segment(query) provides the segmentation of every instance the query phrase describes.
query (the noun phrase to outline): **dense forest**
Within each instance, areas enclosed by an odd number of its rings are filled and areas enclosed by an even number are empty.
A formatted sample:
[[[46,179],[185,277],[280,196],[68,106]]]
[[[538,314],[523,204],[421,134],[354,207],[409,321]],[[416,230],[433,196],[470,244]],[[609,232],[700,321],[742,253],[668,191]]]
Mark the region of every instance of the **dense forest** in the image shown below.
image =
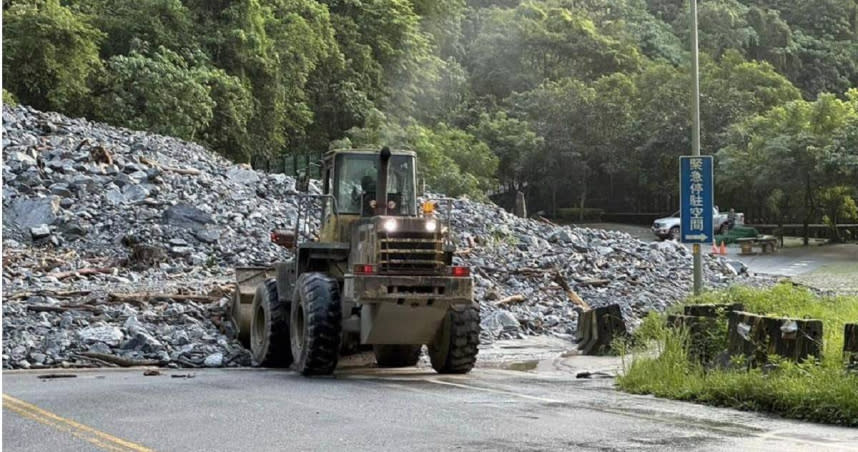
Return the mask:
[[[504,200],[504,193],[525,192],[530,210],[554,213],[561,207],[597,207],[614,212],[664,212],[674,210],[677,203],[677,156],[691,152],[688,0],[115,0],[3,0],[3,100],[197,141],[232,159],[275,171],[293,171],[332,147],[388,144],[413,149],[421,156],[421,172],[431,190]],[[702,153],[716,155],[717,205],[745,211],[750,221],[843,221],[858,214],[858,5],[855,0],[699,0]]]

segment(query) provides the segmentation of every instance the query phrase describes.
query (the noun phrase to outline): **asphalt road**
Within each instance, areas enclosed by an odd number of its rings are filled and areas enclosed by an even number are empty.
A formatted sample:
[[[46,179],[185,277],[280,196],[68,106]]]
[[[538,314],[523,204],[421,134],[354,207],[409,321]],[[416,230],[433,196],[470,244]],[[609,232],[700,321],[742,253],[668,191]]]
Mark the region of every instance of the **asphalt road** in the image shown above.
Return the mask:
[[[194,371],[194,378],[172,378],[170,374],[188,374],[187,370],[164,370],[160,376],[143,376],[142,370],[100,370],[75,372],[77,378],[41,379],[48,371],[3,373],[3,451],[75,450],[163,451],[404,450],[507,450],[511,451],[562,450],[632,451],[637,450],[779,450],[858,450],[858,431],[778,419],[755,414],[624,394],[612,390],[612,378],[576,379],[567,366],[555,366],[548,370],[526,372],[498,369],[478,369],[466,376],[440,376],[427,369],[388,370],[359,368],[341,370],[332,378],[305,378],[289,371],[247,369]]]

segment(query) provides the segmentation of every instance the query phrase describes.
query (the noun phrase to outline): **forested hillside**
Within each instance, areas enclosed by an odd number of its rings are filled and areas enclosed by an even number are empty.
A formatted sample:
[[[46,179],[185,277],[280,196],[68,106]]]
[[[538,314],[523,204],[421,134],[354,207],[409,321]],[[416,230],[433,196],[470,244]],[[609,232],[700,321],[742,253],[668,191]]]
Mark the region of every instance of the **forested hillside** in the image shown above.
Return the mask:
[[[532,210],[583,206],[630,212],[668,212],[676,207],[677,156],[690,153],[688,1],[680,0],[184,0],[3,0],[3,100],[197,141],[235,160],[276,171],[304,164],[333,146],[394,145],[418,150],[426,183],[436,190],[479,197],[514,190],[525,191]],[[750,219],[817,221],[824,215],[842,220],[854,214],[858,167],[858,6],[855,0],[700,0],[702,147],[705,154],[717,154],[718,205],[744,210]]]

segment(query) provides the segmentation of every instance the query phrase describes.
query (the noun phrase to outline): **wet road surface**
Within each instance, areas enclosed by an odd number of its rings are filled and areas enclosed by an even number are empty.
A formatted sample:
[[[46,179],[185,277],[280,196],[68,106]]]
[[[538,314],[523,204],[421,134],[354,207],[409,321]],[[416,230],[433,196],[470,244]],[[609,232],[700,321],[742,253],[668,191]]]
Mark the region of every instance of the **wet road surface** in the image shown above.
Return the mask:
[[[511,451],[564,450],[632,451],[637,450],[779,450],[858,450],[858,429],[846,429],[779,419],[760,415],[615,392],[612,378],[576,379],[573,364],[528,372],[483,368],[465,376],[439,376],[429,369],[389,369],[355,368],[339,370],[335,377],[309,379],[288,371],[248,369],[190,371],[194,378],[174,378],[170,376],[188,374],[190,370],[162,370],[161,376],[143,376],[142,369],[75,371],[76,378],[40,379],[39,375],[61,373],[57,371],[4,372],[3,378],[3,447],[9,451],[80,450],[175,451],[251,450],[256,451],[306,450],[410,450],[507,450]]]

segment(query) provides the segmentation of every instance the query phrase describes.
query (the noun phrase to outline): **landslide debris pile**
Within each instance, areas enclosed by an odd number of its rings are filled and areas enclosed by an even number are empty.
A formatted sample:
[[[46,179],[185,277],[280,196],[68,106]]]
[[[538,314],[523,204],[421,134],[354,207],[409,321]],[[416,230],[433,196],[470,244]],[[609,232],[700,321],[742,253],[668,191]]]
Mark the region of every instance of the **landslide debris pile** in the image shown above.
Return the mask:
[[[197,145],[172,138],[118,128],[19,107],[3,109],[3,368],[147,364],[182,367],[250,365],[249,353],[238,344],[226,319],[233,266],[264,265],[286,257],[284,250],[268,242],[270,230],[293,224],[296,214],[293,178],[260,172],[229,162]],[[453,204],[451,218],[462,254],[455,259],[473,267],[476,297],[482,304],[484,340],[534,334],[570,335],[575,332],[576,309],[563,288],[564,284],[593,307],[618,301],[631,324],[651,308],[659,310],[684,297],[690,284],[690,252],[675,243],[644,243],[622,233],[559,226],[515,217],[493,205],[459,199]],[[742,269],[721,259],[705,259],[709,285],[726,285],[736,280]]]
[[[573,301],[575,296],[592,308],[618,303],[629,327],[633,329],[650,310],[661,311],[687,296],[692,285],[692,253],[683,245],[672,241],[644,242],[622,232],[581,227],[559,226],[546,221],[519,218],[493,205],[461,200],[455,203],[450,215],[454,230],[458,232],[461,255],[456,259],[471,267],[475,282],[475,296],[481,303],[483,339],[518,338],[524,335],[550,334],[572,339],[577,327],[577,314],[582,308]],[[768,284],[770,278],[750,275],[742,262],[704,255],[704,280],[707,287],[724,287],[737,283],[752,285]]]

